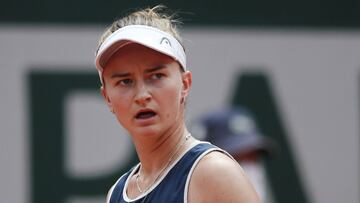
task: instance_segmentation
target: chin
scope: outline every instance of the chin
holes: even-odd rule
[[[148,126],[146,127],[137,127],[135,131],[133,131],[133,134],[137,136],[140,136],[153,137],[158,135],[162,132],[155,126]]]

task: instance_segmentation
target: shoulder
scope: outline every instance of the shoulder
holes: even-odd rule
[[[244,203],[255,203],[260,202],[252,186],[238,163],[223,152],[213,151],[203,157],[196,166],[190,180],[188,197],[189,203],[198,202],[204,202],[209,203],[213,202]]]
[[[116,185],[115,183],[109,190],[106,196],[106,203],[110,203],[110,200],[114,189]]]
[[[110,203],[110,201],[113,195],[117,196],[114,198],[119,198],[119,196],[122,196],[123,189],[125,185],[128,178],[128,176],[132,174],[133,170],[136,170],[139,166],[139,164],[138,164],[133,167],[127,172],[125,173],[119,178],[116,181],[111,187],[108,191],[107,195],[106,196],[106,203]]]

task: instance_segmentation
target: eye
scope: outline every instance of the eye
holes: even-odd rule
[[[152,74],[151,77],[152,80],[158,80],[162,79],[165,75],[162,73],[154,73],[156,74]]]
[[[123,86],[131,86],[133,84],[133,80],[129,79],[123,79],[117,82],[119,83],[119,84]]]

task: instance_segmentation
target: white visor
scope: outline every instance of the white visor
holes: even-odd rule
[[[102,74],[103,70],[111,56],[121,48],[127,44],[132,43],[137,43],[152,49],[166,55],[171,57],[175,60],[179,62],[183,69],[186,70],[186,57],[184,49],[177,39],[168,33],[153,27],[142,25],[131,25],[120,28],[116,31],[106,38],[99,48],[95,60],[95,64],[100,76],[101,83],[103,83],[102,78]]]

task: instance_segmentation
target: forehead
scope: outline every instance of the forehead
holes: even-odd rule
[[[175,61],[174,59],[169,56],[166,55],[144,46],[139,44],[133,43],[132,43],[123,47],[114,53],[105,66],[105,70],[109,68],[114,66],[117,67],[122,67],[143,66],[148,66],[171,63]]]

